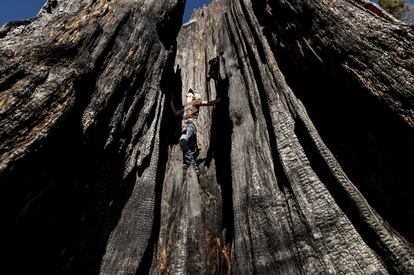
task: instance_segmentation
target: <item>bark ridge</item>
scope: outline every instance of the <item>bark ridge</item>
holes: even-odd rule
[[[209,6],[195,10],[190,21],[181,26],[185,0],[155,1],[91,1],[49,0],[35,19],[7,24],[0,29],[0,178],[2,186],[0,211],[4,225],[0,228],[1,259],[19,273],[35,272],[58,274],[414,274],[413,226],[406,222],[414,217],[409,195],[412,191],[410,169],[414,152],[414,90],[414,28],[395,20],[379,7],[364,0],[331,1],[319,0],[213,0]],[[221,102],[213,107],[201,107],[197,132],[197,159],[201,174],[182,169],[183,155],[179,145],[180,119],[171,114],[171,104],[180,107],[190,87],[208,101],[220,97]]]

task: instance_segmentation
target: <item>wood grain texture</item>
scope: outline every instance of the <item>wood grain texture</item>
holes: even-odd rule
[[[148,246],[153,227],[156,181],[159,170],[160,132],[166,92],[162,90],[163,77],[175,55],[175,39],[180,27],[184,1],[149,1],[49,1],[36,19],[7,25],[2,30],[0,61],[1,111],[1,180],[4,188],[1,193],[2,233],[4,260],[23,258],[27,265],[17,265],[17,269],[45,274],[50,272],[97,273],[106,274],[135,273]]]
[[[0,228],[1,259],[18,273],[85,274],[414,274],[414,258],[411,195],[413,191],[411,169],[414,152],[413,110],[414,94],[414,33],[413,28],[394,19],[380,8],[364,0],[329,1],[321,0],[215,0],[207,7],[197,9],[188,23],[180,27],[185,1],[108,1],[63,1],[49,1],[35,19],[5,25],[0,31],[0,181],[0,212],[4,226]],[[191,88],[207,100],[222,98],[218,105],[200,108],[197,135],[199,174],[182,168],[183,156],[178,140],[181,133],[181,120],[172,113],[170,102],[178,109],[183,105],[185,93]],[[209,79],[210,62],[223,52],[215,79]]]

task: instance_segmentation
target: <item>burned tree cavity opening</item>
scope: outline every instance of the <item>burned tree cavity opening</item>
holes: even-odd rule
[[[215,107],[212,118],[211,141],[211,146],[207,155],[206,166],[214,158],[215,160],[217,181],[221,188],[222,202],[222,217],[223,237],[226,243],[231,243],[234,237],[234,226],[233,203],[232,177],[231,160],[231,147],[232,123],[229,115],[228,78],[221,80],[215,80],[217,93],[221,95],[221,103]]]

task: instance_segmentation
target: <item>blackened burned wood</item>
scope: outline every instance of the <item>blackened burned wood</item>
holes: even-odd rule
[[[409,240],[414,241],[414,227],[405,222],[413,218],[413,212],[406,210],[411,208],[411,194],[414,188],[406,183],[413,181],[408,162],[413,163],[414,146],[413,120],[414,108],[414,70],[414,28],[387,16],[369,16],[373,10],[384,15],[383,11],[368,1],[346,1],[342,2],[318,1],[257,1],[253,6],[269,45],[294,93],[302,100],[325,142],[339,160],[347,175],[385,219]],[[338,192],[336,199],[343,207],[348,216],[355,217],[354,223],[359,231],[370,232],[364,239],[379,252],[385,247],[378,243],[371,233],[384,236],[374,223],[364,215],[369,212],[353,206],[358,199],[348,191]],[[393,263],[398,256],[392,256],[387,261]],[[387,250],[379,253],[388,254]],[[331,179],[333,183],[339,179]]]
[[[87,274],[414,274],[414,259],[411,232],[410,176],[413,154],[413,29],[389,17],[386,12],[364,0],[331,1],[319,0],[287,1],[213,0],[209,6],[196,10],[190,21],[179,30],[184,1],[54,1],[50,0],[36,18],[7,25],[0,30],[0,146],[1,214],[3,225],[0,230],[1,259],[18,273]],[[199,176],[191,168],[183,172],[183,156],[179,145],[180,121],[170,109],[170,100],[179,108],[190,87],[208,101],[221,96],[220,105],[200,108],[197,136]]]
[[[228,274],[231,270],[229,246],[225,241],[226,231],[233,218],[227,214],[231,211],[231,172],[229,160],[230,124],[226,122],[227,113],[226,98],[227,91],[221,83],[226,81],[225,71],[219,69],[224,67],[224,61],[218,54],[215,41],[219,41],[221,27],[220,22],[215,22],[214,10],[203,18],[197,18],[197,22],[184,27],[180,32],[177,41],[178,45],[176,63],[177,74],[180,80],[180,88],[174,96],[181,98],[181,103],[185,100],[184,95],[190,88],[199,93],[204,100],[211,100],[221,97],[221,103],[213,107],[200,107],[200,112],[197,124],[197,141],[198,152],[197,156],[200,172],[198,178],[192,168],[187,171],[183,171],[183,153],[177,142],[180,135],[180,127],[172,129],[174,142],[170,148],[162,194],[160,231],[157,249],[158,253],[156,270],[157,274]],[[216,58],[220,61],[214,66],[209,66],[209,61]],[[210,70],[211,79],[207,80],[207,74]],[[228,213],[222,213],[225,206]]]
[[[37,17],[26,22],[6,25],[1,31],[0,48],[0,130],[1,215],[2,219],[1,238],[2,262],[11,266],[3,269],[16,273],[63,274],[67,272],[79,274],[133,274],[144,264],[142,259],[150,244],[154,220],[156,181],[160,168],[160,131],[164,109],[164,94],[161,83],[168,67],[172,69],[175,52],[175,39],[181,24],[184,2],[180,0],[158,1],[60,1],[49,1]]]
[[[228,233],[225,240],[231,249],[231,266],[234,274],[386,274],[390,273],[411,274],[414,267],[412,246],[386,224],[349,179],[337,160],[324,143],[298,96],[302,96],[300,85],[290,85],[290,80],[301,81],[300,75],[294,77],[295,66],[301,66],[311,70],[328,62],[336,62],[337,54],[327,47],[314,48],[317,43],[310,39],[295,40],[322,17],[326,16],[325,27],[335,26],[337,33],[326,34],[319,27],[319,38],[327,44],[355,47],[351,54],[342,53],[341,59],[349,68],[351,61],[366,58],[366,62],[383,62],[365,81],[360,77],[348,86],[363,94],[368,81],[375,83],[369,92],[378,94],[378,100],[388,106],[392,111],[383,110],[382,117],[400,115],[402,123],[397,126],[400,132],[412,137],[412,132],[404,132],[404,121],[409,126],[413,85],[406,85],[413,77],[409,67],[413,42],[410,28],[394,20],[378,8],[370,9],[368,3],[342,1],[327,5],[324,1],[297,1],[292,4],[286,1],[215,1],[207,8],[197,10],[189,22],[184,25],[178,39],[177,67],[181,76],[183,94],[190,88],[200,91],[203,97],[213,98],[217,93],[209,78],[208,62],[223,50],[229,79],[227,90],[228,100],[224,106],[226,115],[211,116],[211,109],[200,113],[200,128],[198,140],[201,149],[199,159],[204,160],[205,152],[212,149],[215,168],[201,163],[200,167],[214,173],[208,178],[201,174],[200,179],[213,186],[218,182],[223,194],[221,213],[234,221],[223,218],[222,226]],[[170,210],[183,207],[182,201],[173,199],[178,189],[191,185],[182,179],[180,171],[181,153],[175,144],[170,149],[169,172],[165,178],[162,205],[161,231],[159,243],[158,273],[189,273],[192,267],[199,273],[205,257],[201,248],[195,249],[198,260],[194,262],[189,253],[189,247],[196,245],[202,246],[201,236],[180,235],[193,227],[187,214]],[[392,55],[393,49],[364,48],[363,29],[340,31],[342,22],[368,28],[371,21],[377,22],[377,33],[371,33],[371,39],[383,39],[391,28],[404,30],[400,53],[407,56],[406,62],[401,65],[367,57],[375,54]],[[200,208],[197,196],[186,190],[184,200],[190,212]],[[344,74],[332,77],[329,73],[335,73],[336,63],[329,65],[323,76],[331,82],[340,77],[345,82],[350,80]],[[394,72],[400,80],[389,86],[386,70]],[[320,93],[313,92],[314,86],[308,96],[316,98],[309,102],[311,110],[313,102],[324,99]],[[218,152],[226,152],[230,160],[219,165]],[[356,76],[356,70],[344,69],[345,74]],[[397,209],[409,216],[408,207]],[[232,207],[232,215],[226,215],[227,205]],[[192,183],[193,188],[202,194],[202,188]],[[374,138],[381,138],[382,132],[373,132]],[[385,20],[385,29],[379,27],[380,20]],[[313,13],[301,15],[313,6]],[[225,188],[231,191],[232,196],[224,195]],[[290,16],[283,15],[286,9],[291,9]],[[402,35],[395,32],[393,42]],[[366,185],[375,185],[376,181],[371,179]],[[283,64],[283,72],[279,67],[279,59]],[[374,91],[376,86],[384,95]],[[361,44],[347,44],[355,40]],[[278,54],[289,54],[287,59]],[[393,108],[404,104],[405,108]],[[362,120],[365,114],[358,112]],[[374,166],[369,169],[380,169]]]

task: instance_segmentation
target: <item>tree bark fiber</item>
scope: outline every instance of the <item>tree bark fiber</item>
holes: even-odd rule
[[[0,229],[1,259],[18,273],[87,274],[414,274],[413,224],[411,165],[414,161],[414,30],[365,0],[328,1],[322,0],[213,0],[209,6],[194,10],[191,20],[180,28],[185,1],[65,1],[49,1],[35,19],[6,25],[0,31],[0,146],[1,215],[4,226]],[[183,170],[183,154],[178,142],[181,131],[181,119],[173,114],[170,103],[180,108],[190,87],[207,100],[222,99],[213,107],[200,107],[196,139],[199,175],[191,168]],[[210,79],[211,61],[221,53],[218,78]]]
[[[160,132],[164,108],[165,92],[161,86],[166,71],[175,56],[175,39],[181,24],[184,2],[179,0],[163,1],[49,1],[36,19],[7,25],[2,31],[0,62],[1,110],[1,207],[2,218],[1,237],[5,263],[19,259],[25,263],[8,270],[43,274],[53,272],[60,274],[64,272],[96,274],[135,273],[142,261],[152,235],[158,172],[160,168]]]

